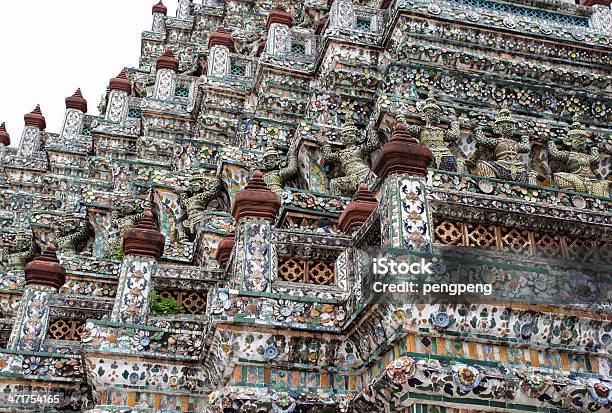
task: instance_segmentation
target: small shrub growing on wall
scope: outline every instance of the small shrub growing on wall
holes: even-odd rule
[[[171,298],[165,298],[161,299],[158,294],[153,290],[151,294],[150,309],[151,315],[156,316],[164,316],[176,314],[180,313],[182,311],[182,307],[175,299]]]

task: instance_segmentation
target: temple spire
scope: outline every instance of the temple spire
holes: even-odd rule
[[[80,88],[78,88],[72,96],[66,98],[65,102],[66,104],[66,109],[73,109],[78,110],[84,113],[88,112],[87,111],[87,102],[83,96]]]
[[[176,58],[171,50],[167,50],[163,55],[158,58],[156,65],[157,70],[164,69],[168,69],[178,73],[179,66],[179,62]]]
[[[6,126],[4,122],[0,125],[0,144],[7,146],[11,145],[10,144],[10,136],[6,129]]]
[[[131,83],[128,78],[124,68],[116,77],[110,80],[109,87],[112,90],[119,90],[127,92],[129,94],[131,94],[132,88]]]
[[[25,115],[24,118],[25,126],[30,126],[35,127],[43,131],[46,127],[46,122],[45,118],[42,114],[41,110],[40,105],[37,105],[33,111]]]
[[[159,2],[152,7],[152,12],[153,14],[157,13],[165,15],[167,15],[167,7],[163,4],[162,0],[159,1]]]

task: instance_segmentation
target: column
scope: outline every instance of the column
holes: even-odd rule
[[[190,16],[190,8],[192,1],[193,0],[179,0],[176,17],[179,19],[183,20],[187,20]]]
[[[290,29],[293,23],[293,18],[291,14],[285,11],[284,7],[282,5],[278,5],[275,9],[271,10],[268,17],[266,25],[267,32],[266,47],[266,53],[270,55],[286,55],[290,52],[291,42]]]
[[[160,0],[157,4],[153,6],[152,11],[153,20],[152,25],[152,31],[158,33],[165,33],[165,18],[167,15],[167,7],[163,4],[162,0]]]
[[[330,11],[330,27],[334,28],[347,29],[352,29],[356,28],[356,18],[352,1],[348,0],[335,0],[332,4]]]
[[[5,147],[10,145],[10,136],[7,131],[5,123],[4,122],[0,124],[0,153],[2,153]]]
[[[5,123],[4,122],[0,124],[0,185],[6,182],[6,177],[4,171],[4,165],[5,161],[4,158],[5,148],[9,146],[11,142],[10,140],[10,136],[6,129]]]
[[[426,180],[427,168],[433,160],[433,155],[429,149],[420,144],[418,140],[410,136],[402,123],[397,123],[390,139],[383,147],[373,169],[379,179],[380,196],[381,236],[383,247],[401,248],[415,251],[432,252],[433,233],[430,211],[426,198]]]
[[[175,93],[176,74],[177,74],[179,66],[179,61],[176,59],[171,51],[167,51],[166,53],[158,58],[156,66],[157,72],[156,76],[155,97],[156,99],[165,100],[169,100],[174,97]]]
[[[49,248],[43,255],[25,266],[25,290],[22,296],[9,341],[8,350],[40,351],[47,334],[51,298],[65,282],[65,270],[58,261],[54,248]]]
[[[60,134],[61,138],[63,142],[68,142],[81,133],[83,127],[84,115],[87,111],[87,102],[83,97],[80,89],[77,89],[76,92],[65,100],[66,108],[63,125]]]
[[[148,318],[151,287],[152,278],[158,270],[158,260],[163,254],[165,237],[160,233],[151,210],[147,209],[142,219],[132,228],[125,232],[123,242],[124,257],[120,269],[119,282],[113,310],[111,316],[111,321],[130,324],[145,324]]]
[[[41,150],[42,141],[41,137],[41,133],[46,127],[46,121],[43,115],[42,116],[40,105],[37,105],[35,109],[30,113],[26,114],[24,117],[25,126],[22,135],[18,150],[18,154],[24,157],[29,157],[35,152]]]
[[[109,94],[105,119],[112,122],[118,123],[125,119],[127,116],[129,101],[129,96],[132,90],[130,81],[128,79],[125,70],[122,70],[120,74],[115,78],[111,79],[109,85]]]
[[[214,32],[210,34],[208,43],[209,51],[207,70],[207,75],[220,78],[226,77],[231,72],[231,63],[230,54],[234,49],[233,37],[221,27]]]
[[[233,269],[231,273],[236,278],[231,282],[238,288],[250,291],[267,292],[271,290],[270,280],[277,267],[276,257],[274,257],[271,239],[272,239],[273,224],[282,202],[267,186],[263,180],[263,175],[260,171],[256,171],[245,189],[237,193],[232,211],[232,215],[236,221],[236,244],[232,263]]]
[[[595,30],[601,33],[608,35],[612,35],[612,5],[608,3],[606,5],[604,0],[603,4],[595,4],[591,6],[593,10],[590,19],[590,26]]]

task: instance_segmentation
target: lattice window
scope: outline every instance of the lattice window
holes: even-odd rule
[[[90,126],[84,126],[82,130],[82,135],[87,136],[91,136],[92,134],[92,127]]]
[[[463,224],[459,222],[454,222],[447,220],[443,220],[437,222],[435,226],[435,233],[437,241],[443,243],[441,244],[462,246],[465,245],[464,241]]]
[[[61,340],[80,341],[86,321],[82,319],[54,319],[49,324],[47,335],[52,339]]]
[[[279,278],[291,282],[302,282],[306,277],[306,261],[302,260],[299,260],[288,257],[289,258],[285,258],[279,266]]]
[[[371,29],[371,21],[368,19],[357,18],[357,28],[360,30],[366,31],[370,31]]]
[[[545,233],[534,232],[534,251],[536,255],[544,257],[556,258],[557,259],[562,259],[564,255],[562,246],[561,237],[557,235],[552,235]]]
[[[246,72],[246,67],[244,66],[236,65],[232,65],[231,68],[231,74],[235,76],[245,76]]]
[[[140,109],[134,108],[130,108],[128,111],[128,117],[133,118],[141,118],[142,114]]]
[[[293,257],[283,257],[279,258],[278,277],[281,280],[290,282],[307,283],[321,285],[331,285],[335,284],[335,262],[321,259],[310,260]]]
[[[186,98],[189,96],[189,88],[181,87],[177,87],[175,90],[175,96],[179,97]]]
[[[529,239],[529,234],[527,230],[514,228],[502,227],[501,230],[501,235],[502,249],[507,251],[511,251],[517,253],[521,253],[530,252],[531,243]]]
[[[602,241],[544,233],[523,229],[474,223],[465,223],[438,218],[435,222],[434,231],[437,242],[444,245],[467,246],[498,250],[570,261],[612,263],[612,241]]]
[[[321,260],[317,261],[308,262],[308,280],[305,282],[310,282],[315,284],[324,285],[329,285],[335,283],[335,273],[334,269],[335,265],[331,263]]]
[[[577,238],[565,237],[565,239],[567,259],[571,261],[588,262],[596,262],[596,255],[594,246],[592,240],[581,238]]]
[[[172,298],[178,302],[182,307],[182,314],[201,314],[205,313],[206,301],[205,295],[199,292],[195,291],[164,290],[158,291],[159,299]]]
[[[491,248],[495,249],[497,244],[495,226],[484,226],[480,224],[473,224],[469,223],[471,224],[467,224],[467,238],[469,246],[475,246],[483,248]]]
[[[292,43],[291,47],[291,51],[293,54],[297,54],[304,55],[306,50],[305,44],[296,42],[297,43]]]

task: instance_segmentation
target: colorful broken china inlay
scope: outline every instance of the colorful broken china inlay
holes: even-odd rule
[[[566,412],[604,413],[612,403],[610,275],[612,271],[611,210],[612,137],[610,101],[612,14],[608,1],[479,0],[305,1],[178,0],[176,14],[160,1],[152,5],[151,27],[142,34],[138,67],[117,68],[94,115],[86,100],[91,91],[77,89],[67,100],[63,123],[47,126],[44,107],[37,106],[24,117],[24,125],[0,125],[0,410],[61,412],[349,413]],[[429,260],[432,280],[489,285],[496,295],[463,297],[431,295],[422,301],[408,295],[377,293],[372,287],[379,279],[371,271],[367,254],[375,247],[412,261]],[[16,402],[15,395],[36,394],[45,389],[44,405]]]

